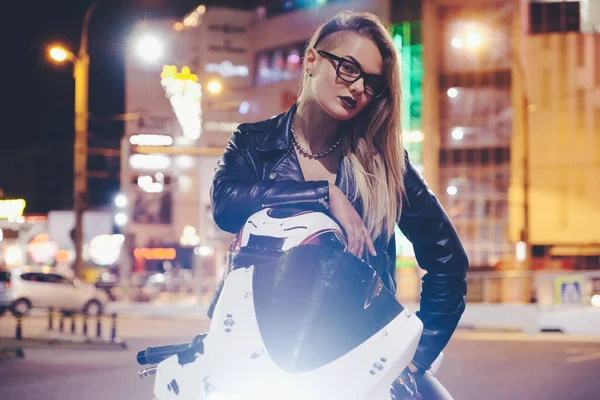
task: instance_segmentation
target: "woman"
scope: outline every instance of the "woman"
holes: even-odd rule
[[[304,73],[298,102],[286,113],[266,121],[239,126],[218,164],[212,190],[214,221],[227,232],[238,232],[249,216],[265,207],[283,204],[306,203],[322,204],[336,218],[347,234],[349,252],[371,264],[381,275],[388,289],[395,293],[395,251],[394,228],[396,223],[412,243],[420,266],[426,270],[418,315],[425,327],[411,369],[414,373],[426,371],[447,343],[456,327],[465,306],[467,258],[456,232],[445,212],[420,175],[410,163],[402,145],[400,121],[401,98],[399,58],[389,34],[374,14],[342,12],[317,29],[307,47],[303,62]]]

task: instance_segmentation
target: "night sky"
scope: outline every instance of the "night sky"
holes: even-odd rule
[[[78,51],[82,20],[91,0],[14,0],[4,3],[0,15],[0,32],[3,40],[0,59],[3,95],[0,128],[2,143],[0,150],[0,188],[4,193],[4,198],[25,198],[28,203],[25,213],[45,213],[53,209],[68,209],[72,207],[72,149],[74,136],[73,121],[74,82],[72,76],[72,63],[57,64],[48,60],[46,48],[49,42],[62,42],[74,53]],[[98,148],[118,148],[123,129],[123,125],[110,118],[124,112],[124,43],[136,20],[147,18],[172,17],[180,18],[200,4],[228,5],[239,8],[251,8],[265,1],[247,0],[102,0],[92,18],[89,34],[90,74],[90,146]],[[118,158],[90,156],[89,169],[95,171],[101,170],[109,172],[109,178],[89,180],[91,207],[107,205],[118,189]]]

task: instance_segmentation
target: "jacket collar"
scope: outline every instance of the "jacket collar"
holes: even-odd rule
[[[291,146],[291,128],[293,117],[296,111],[297,106],[295,103],[287,112],[278,116],[273,118],[267,128],[262,137],[258,142],[256,146],[256,150],[265,152],[279,150],[288,150]]]

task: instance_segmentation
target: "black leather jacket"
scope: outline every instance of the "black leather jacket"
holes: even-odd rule
[[[287,112],[266,121],[240,125],[231,138],[217,166],[212,189],[213,216],[216,223],[223,230],[234,233],[239,231],[249,216],[265,207],[284,204],[315,203],[326,204],[329,200],[329,186],[327,181],[304,181],[298,159],[291,141],[291,124],[295,106]],[[456,232],[446,213],[421,176],[410,163],[405,153],[407,163],[404,181],[406,193],[398,226],[412,243],[418,263],[428,273],[424,276],[418,315],[424,325],[424,330],[413,363],[423,370],[428,368],[445,346],[453,333],[465,308],[467,257]],[[365,251],[364,260],[378,270],[387,288],[395,293],[396,285],[394,276],[396,252],[394,239],[388,242],[386,238],[380,237],[374,241],[377,257],[373,257]],[[353,183],[344,178],[339,172],[336,184],[346,194],[351,193]],[[354,204],[360,215],[360,205]],[[342,159],[339,171],[345,166]]]

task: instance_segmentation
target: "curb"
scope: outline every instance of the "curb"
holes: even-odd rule
[[[157,318],[164,319],[180,319],[191,320],[206,319],[207,307],[199,306],[164,306],[143,307],[131,307],[109,308],[109,311],[118,313],[119,318],[138,319],[153,319]]]
[[[197,315],[185,314],[162,313],[156,312],[151,313],[127,313],[119,314],[119,319],[122,320],[126,319],[129,320],[151,319],[168,320],[181,320],[196,321],[209,320],[205,313]]]
[[[5,346],[11,346],[19,348],[38,348],[59,347],[69,349],[96,350],[127,350],[128,348],[125,342],[119,340],[113,341],[115,342],[88,339],[79,341],[57,338],[25,338],[21,340],[17,340],[12,338],[0,338],[0,345]]]

